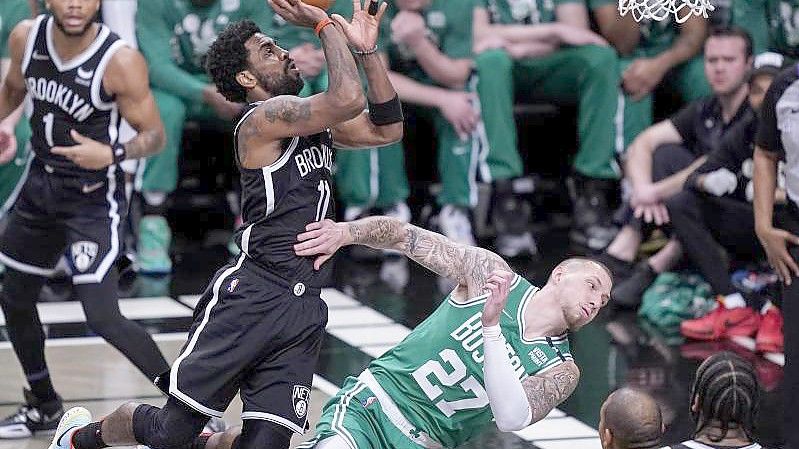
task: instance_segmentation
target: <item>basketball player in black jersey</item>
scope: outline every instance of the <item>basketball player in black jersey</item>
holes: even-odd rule
[[[312,379],[327,318],[327,307],[320,297],[320,288],[327,283],[327,271],[314,266],[314,259],[295,256],[293,245],[308,223],[333,216],[331,176],[332,147],[375,147],[395,142],[402,137],[402,108],[376,49],[379,22],[387,6],[368,0],[364,11],[360,0],[354,0],[354,15],[351,22],[295,0],[269,0],[275,11],[291,23],[315,29],[321,40],[330,75],[328,91],[308,98],[297,97],[303,83],[288,53],[248,21],[233,24],[221,34],[208,52],[207,68],[218,89],[229,101],[252,103],[235,129],[236,157],[241,170],[243,225],[236,238],[242,251],[237,261],[219,270],[197,306],[189,339],[169,372],[156,383],[170,395],[164,408],[132,403],[124,405],[100,422],[91,423],[88,411],[79,407],[66,412],[50,448],[94,449],[140,443],[158,449],[205,448],[288,448],[292,434],[305,432]],[[220,417],[238,391],[243,401],[243,427],[210,436],[196,436],[210,416]],[[369,106],[367,112],[358,71],[353,52],[367,77]]]
[[[7,268],[0,299],[9,337],[31,389],[25,391],[26,404],[0,424],[0,438],[27,437],[38,431],[53,431],[62,413],[61,399],[53,389],[44,355],[45,338],[35,304],[43,283],[64,251],[72,263],[74,294],[82,303],[89,327],[128,357],[151,380],[169,367],[147,331],[120,315],[117,297],[117,273],[114,266],[124,238],[122,224],[127,209],[123,173],[117,164],[126,158],[138,158],[156,153],[164,143],[164,130],[148,84],[146,64],[140,53],[126,46],[109,28],[94,22],[101,0],[46,0],[50,14],[19,23],[9,37],[10,69],[0,92],[0,120],[9,115],[28,94],[32,102],[31,141],[34,154],[24,184],[0,240],[0,260]],[[124,146],[117,141],[119,120],[124,117],[138,132],[138,136]]]

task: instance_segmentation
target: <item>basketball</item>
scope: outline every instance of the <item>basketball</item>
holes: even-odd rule
[[[335,1],[336,0],[302,0],[304,3],[321,8],[321,9],[326,10],[330,8]]]

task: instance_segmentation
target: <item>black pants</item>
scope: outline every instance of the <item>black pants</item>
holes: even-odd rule
[[[799,414],[796,406],[799,402],[799,322],[799,278],[794,277],[791,286],[783,286],[783,298],[782,311],[784,319],[783,333],[785,347],[784,351],[786,362],[784,369],[783,391],[784,415],[784,433],[786,445],[786,449],[799,449]],[[779,226],[795,235],[799,235],[799,209],[792,205],[786,214],[782,214]],[[789,251],[794,260],[799,260],[799,246],[790,246]]]
[[[755,234],[753,208],[749,203],[736,199],[724,197],[717,197],[691,190],[684,190],[666,201],[672,224],[672,230],[682,245],[686,256],[700,271],[703,276],[710,284],[716,294],[727,295],[736,291],[731,282],[727,263],[722,258],[722,251],[726,251],[734,260],[756,260],[762,257],[762,250]],[[756,308],[758,304],[750,304]]]
[[[676,144],[665,144],[656,148],[652,158],[652,178],[653,182],[657,182],[675,174],[686,168],[696,160],[697,156],[682,145]],[[621,225],[629,225],[641,231],[644,224],[640,219],[634,217],[633,210],[628,203],[624,203],[616,213],[614,221]]]

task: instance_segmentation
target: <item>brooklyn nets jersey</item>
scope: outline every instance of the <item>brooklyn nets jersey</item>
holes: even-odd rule
[[[475,436],[491,423],[493,418],[484,384],[483,367],[483,345],[481,315],[487,296],[483,295],[459,304],[449,296],[429,318],[422,323],[398,345],[371,363],[368,368],[380,385],[394,401],[402,414],[412,423],[447,448],[456,447]],[[517,274],[513,281],[506,306],[501,316],[500,324],[507,343],[508,355],[519,379],[548,370],[568,360],[572,360],[567,335],[529,339],[523,337],[522,318],[527,307],[536,308],[535,294],[539,289]]]
[[[31,143],[37,157],[45,164],[64,172],[79,176],[106,179],[106,169],[95,171],[81,168],[66,157],[50,153],[50,148],[57,146],[71,146],[76,144],[69,133],[73,129],[87,137],[105,144],[114,145],[118,140],[119,113],[114,97],[107,94],[102,81],[107,66],[115,52],[125,45],[107,26],[101,25],[94,41],[85,51],[68,61],[62,61],[54,48],[53,35],[54,19],[46,14],[35,18],[34,24],[28,37],[21,68],[32,104],[30,123],[32,131]]]
[[[296,137],[284,140],[282,155],[271,165],[258,169],[249,169],[239,166],[241,174],[243,225],[237,233],[236,240],[239,247],[247,256],[279,276],[291,281],[300,281],[312,287],[323,287],[327,282],[332,263],[325,264],[319,272],[313,269],[313,257],[300,257],[295,254],[293,247],[297,242],[297,235],[305,231],[307,224],[334,216],[331,175],[333,157],[331,133],[327,131],[313,135]],[[260,103],[253,103],[235,127],[236,159],[238,163],[238,132],[241,125],[256,109]]]

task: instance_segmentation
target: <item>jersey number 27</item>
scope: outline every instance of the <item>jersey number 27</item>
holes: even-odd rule
[[[441,351],[439,355],[444,362],[449,364],[454,370],[447,372],[438,360],[430,360],[412,373],[412,375],[429,399],[436,402],[444,393],[440,387],[432,383],[429,376],[433,375],[441,385],[451,387],[457,384],[466,392],[471,392],[475,397],[451,401],[444,400],[443,398],[435,403],[436,407],[447,417],[451,417],[457,410],[476,409],[482,408],[489,404],[488,396],[484,388],[474,376],[467,376],[466,366],[454,350],[448,348]]]

